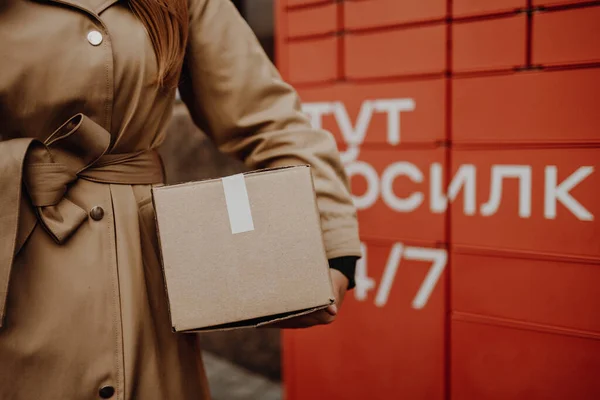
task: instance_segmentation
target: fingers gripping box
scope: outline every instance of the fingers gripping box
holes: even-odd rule
[[[252,172],[216,179],[175,185],[154,187],[152,191],[162,258],[163,269],[173,330],[177,332],[190,332],[260,326],[327,307],[334,302],[334,297],[322,235],[310,168],[305,165]]]

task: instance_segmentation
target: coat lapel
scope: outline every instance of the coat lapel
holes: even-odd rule
[[[60,4],[76,8],[83,11],[96,16],[100,14],[112,5],[118,2],[120,0],[47,0],[47,2],[52,3]]]
[[[118,2],[120,0],[93,0],[93,1],[98,3],[98,7],[95,7],[95,11],[98,15],[108,8],[112,5]]]

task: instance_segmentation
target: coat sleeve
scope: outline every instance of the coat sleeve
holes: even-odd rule
[[[229,0],[190,0],[190,24],[189,39],[180,88],[181,97],[186,104],[196,124],[211,137],[221,151],[242,160],[252,169],[300,164],[309,164],[312,168],[327,256],[331,258],[346,256],[360,256],[360,246],[355,208],[350,196],[348,180],[343,169],[333,136],[328,132],[312,128],[307,118],[301,111],[300,100],[294,89],[283,80],[264,52],[254,34]]]
[[[31,227],[35,218],[24,202],[25,200],[22,195],[22,179],[25,160],[27,153],[33,142],[31,138],[22,138],[0,141],[0,272],[0,327],[3,326],[6,311],[9,283],[14,257],[30,231],[26,226]],[[28,222],[24,224],[19,224],[28,218]],[[25,212],[22,216],[21,211]]]

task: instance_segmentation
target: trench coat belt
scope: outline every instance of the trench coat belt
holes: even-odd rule
[[[100,183],[133,185],[163,183],[164,173],[160,157],[155,150],[145,150],[133,153],[107,154],[111,144],[111,134],[83,114],[77,114],[62,125],[44,142],[32,138],[14,139],[0,143],[0,328],[4,322],[10,275],[14,259],[37,224],[41,225],[57,244],[64,244],[88,217],[88,212],[68,198],[68,187],[80,178]]]

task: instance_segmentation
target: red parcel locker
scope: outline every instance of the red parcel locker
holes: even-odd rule
[[[452,176],[462,176],[465,181],[476,182],[466,192],[463,187],[451,205],[452,224],[450,228],[453,245],[467,248],[501,250],[516,252],[542,257],[563,255],[573,257],[600,260],[600,227],[594,217],[600,214],[600,176],[597,172],[600,161],[600,148],[571,148],[521,149],[506,148],[490,150],[452,150]]]
[[[561,68],[542,71],[486,74],[492,70],[508,70],[520,65],[527,35],[523,35],[525,14],[508,15],[526,2],[471,3],[462,14],[475,19],[455,21],[454,34],[464,27],[475,39],[475,47],[462,40],[448,47],[446,23],[421,23],[407,11],[401,15],[380,11],[404,5],[374,1],[337,3],[349,31],[344,35],[316,38],[330,33],[332,13],[299,18],[291,33],[305,38],[285,43],[280,39],[290,27],[278,23],[278,60],[287,78],[300,85],[303,104],[325,103],[325,111],[319,117],[320,125],[333,132],[344,155],[355,197],[360,201],[359,218],[366,257],[359,263],[357,289],[349,293],[337,323],[326,327],[284,333],[284,372],[286,399],[387,399],[401,396],[410,399],[588,399],[600,397],[598,379],[600,352],[595,291],[600,260],[600,232],[595,221],[600,202],[596,166],[600,149],[598,101],[600,68],[577,68],[595,56],[589,16],[567,8],[532,14],[531,61]],[[326,10],[334,1],[289,0],[279,13]],[[398,114],[378,111],[373,101],[394,100],[402,106]],[[471,77],[442,78],[450,59]],[[574,3],[568,0],[533,0],[533,5]],[[421,15],[438,13],[437,8],[426,11],[420,4],[412,9]],[[363,132],[365,136],[349,150],[348,141]],[[305,27],[301,20],[313,18],[322,21]],[[564,38],[553,39],[557,29],[565,29]],[[455,18],[462,0],[453,1]],[[445,274],[452,260],[452,280]],[[544,42],[557,41],[554,50]],[[499,14],[490,18],[477,18],[484,14]],[[446,246],[454,250],[449,261]],[[449,184],[450,195],[442,195]]]
[[[578,145],[600,143],[600,114],[596,105],[600,103],[600,69],[579,69],[562,71],[526,72],[503,75],[452,79],[452,139],[455,144],[487,144],[558,145],[569,143]]]
[[[532,6],[537,7],[543,6],[550,7],[564,6],[581,4],[582,3],[588,3],[591,1],[589,0],[532,0]]]
[[[327,3],[332,3],[336,1],[334,0],[276,0],[284,3],[286,7],[300,7],[305,6],[322,4]]]
[[[420,243],[446,243],[446,209],[438,209],[433,211],[430,205],[430,189],[433,184],[430,175],[432,165],[444,166],[446,162],[446,152],[444,148],[421,150],[385,150],[363,148],[356,161],[346,164],[346,170],[351,182],[355,203],[358,209],[358,217],[362,238],[381,240],[393,239],[398,240],[404,239]]]
[[[428,145],[432,147],[446,140],[446,83],[444,79],[431,79],[429,80],[393,82],[390,83],[356,84],[339,83],[299,89],[299,93],[305,110],[315,126],[319,126],[333,133],[341,150],[346,150],[348,145],[363,146],[387,146],[394,148],[403,145]]]
[[[567,65],[593,63],[600,63],[600,5],[592,7],[533,13],[532,54],[532,64],[549,65]]]
[[[287,35],[291,38],[315,35],[333,34],[342,28],[338,25],[338,3],[325,3],[327,4],[315,6],[310,8],[303,8],[287,10]]]
[[[484,251],[477,252],[467,249],[457,249],[452,254],[451,304],[454,312],[476,315],[543,326],[556,332],[577,333],[600,336],[600,301],[598,301],[598,287],[600,287],[600,265],[598,261],[586,260],[577,260],[554,257],[542,258],[525,257],[506,252]]]
[[[452,68],[454,73],[467,72],[503,70],[526,65],[527,20],[526,14],[522,13],[511,16],[495,19],[487,19],[475,21],[455,22],[452,26],[453,38],[452,61]]]
[[[470,0],[452,0],[452,14],[453,18],[470,17],[504,13],[515,12],[518,10],[523,10],[527,8],[527,0],[496,0],[492,1]]]
[[[344,21],[345,29],[350,31],[395,26],[410,23],[416,23],[435,20],[442,20],[446,15],[446,0],[423,0],[416,2],[411,2],[395,0],[349,0],[344,3]]]
[[[408,242],[366,241],[363,269],[365,273],[358,273],[360,287],[346,297],[340,318],[332,325],[306,330],[283,331],[284,371],[286,398],[319,400],[338,399],[356,400],[360,399],[381,400],[404,398],[415,400],[444,400],[445,277],[446,251],[440,248],[413,246]],[[415,299],[426,298],[421,308],[415,308]],[[431,289],[429,296],[420,296],[424,289]],[[426,279],[430,274],[435,275],[431,285]],[[360,284],[360,276],[368,284]]]
[[[446,25],[440,22],[439,24],[398,29],[388,31],[361,33],[347,33],[345,37],[345,64],[347,78],[353,79],[385,78],[408,75],[441,74],[446,70]]]
[[[500,325],[486,319],[459,315],[454,317],[451,326],[451,400],[471,400],[475,399],[488,400],[531,400],[535,399],[554,400],[590,400],[600,398],[600,338],[574,334],[567,335],[540,328],[534,325],[522,324]]]
[[[286,43],[288,59],[287,63],[288,79],[292,84],[325,83],[335,81],[339,78],[338,50],[339,40],[335,35],[330,37],[290,42]]]

